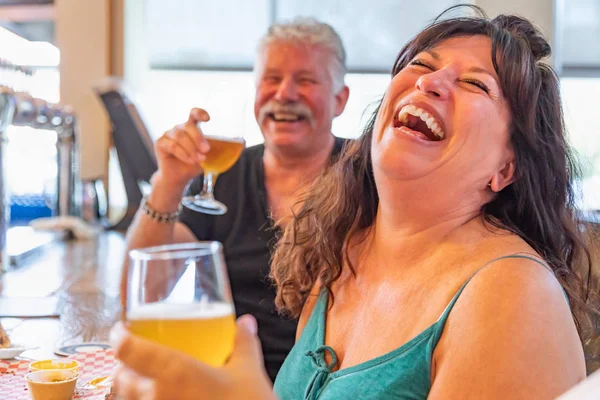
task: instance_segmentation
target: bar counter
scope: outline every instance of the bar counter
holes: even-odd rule
[[[88,342],[107,342],[110,329],[120,315],[119,286],[123,258],[125,253],[125,238],[120,232],[104,232],[92,240],[80,240],[60,241],[47,245],[37,253],[22,261],[18,267],[3,274],[0,278],[0,296],[15,298],[58,296],[63,306],[59,318],[4,318],[0,320],[7,330],[12,343],[19,343],[39,347],[22,353],[21,357],[34,359],[57,358],[53,351],[60,346]]]

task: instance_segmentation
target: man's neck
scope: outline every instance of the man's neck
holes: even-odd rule
[[[335,138],[331,134],[326,144],[315,148],[312,152],[304,154],[286,154],[285,152],[265,150],[263,160],[265,175],[265,184],[271,216],[279,224],[284,225],[286,219],[292,216],[292,209],[299,206],[300,197],[327,165],[330,159],[335,142]]]
[[[289,153],[284,150],[265,148],[263,159],[266,182],[280,186],[278,183],[283,183],[291,181],[299,184],[312,181],[323,169],[329,162],[335,142],[334,136],[330,135],[324,146],[313,147],[314,151],[308,152],[302,154],[296,153]]]

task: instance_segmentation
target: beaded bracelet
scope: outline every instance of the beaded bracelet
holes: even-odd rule
[[[172,223],[176,221],[181,213],[182,209],[182,205],[180,203],[177,211],[170,213],[162,213],[155,210],[151,207],[147,201],[146,195],[144,196],[141,203],[141,207],[145,214],[155,221],[162,223]]]

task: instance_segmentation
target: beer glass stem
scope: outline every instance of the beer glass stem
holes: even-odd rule
[[[219,173],[209,172],[205,172],[203,180],[203,188],[200,194],[184,196],[182,199],[182,204],[189,209],[200,212],[213,215],[222,215],[226,213],[227,209],[226,205],[216,200],[213,193],[215,183]]]
[[[214,182],[215,182],[218,175],[211,172],[209,172],[204,175],[203,186],[203,187],[202,191],[200,195],[203,199],[211,201],[214,201],[214,196],[213,192],[214,188]]]

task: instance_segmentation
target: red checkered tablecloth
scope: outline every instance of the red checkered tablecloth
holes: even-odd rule
[[[28,373],[28,365],[31,361],[21,360],[0,360],[0,400],[27,400],[31,399],[24,375]],[[116,364],[113,350],[104,350],[93,353],[79,353],[70,357],[80,362],[80,376],[77,383],[78,387],[88,382],[92,379],[110,375]],[[74,399],[104,400],[104,396],[108,389],[85,390],[81,388],[76,388]]]

